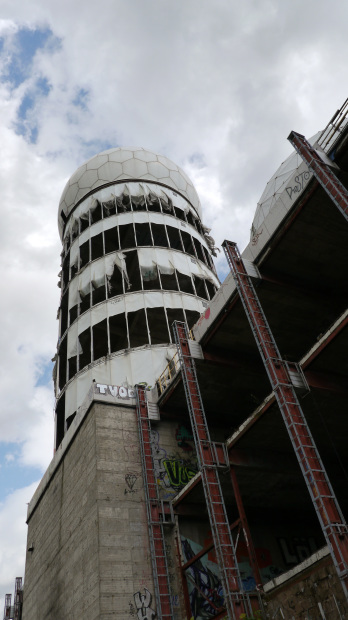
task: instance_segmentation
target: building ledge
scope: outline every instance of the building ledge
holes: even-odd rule
[[[316,552],[299,564],[285,573],[279,576],[264,584],[263,589],[265,594],[269,593],[276,588],[285,585],[289,581],[293,579],[298,577],[301,573],[307,570],[312,568],[315,564],[321,560],[331,555],[327,546],[325,546]]]

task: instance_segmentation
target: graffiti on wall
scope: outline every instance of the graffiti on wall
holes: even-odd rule
[[[132,602],[129,603],[130,607],[130,615],[134,617],[138,618],[138,620],[153,620],[157,615],[155,611],[151,606],[152,602],[152,596],[148,589],[144,586],[144,594],[140,591],[136,592],[133,596],[134,602],[134,606]]]
[[[287,566],[295,565],[301,562],[317,551],[318,547],[314,538],[312,537],[304,538],[306,537],[295,537],[290,540],[283,538],[279,538],[278,541],[282,554],[284,561]]]
[[[160,444],[159,432],[151,430],[151,440],[152,452],[154,463],[155,474],[160,493],[161,499],[168,499],[172,497],[191,480],[198,471],[197,459],[192,450],[185,449],[186,455],[168,453]],[[185,438],[179,440],[185,442],[185,448],[188,443],[188,436],[185,435]]]
[[[215,551],[212,549],[193,564],[186,570],[186,575],[193,620],[205,620],[215,616],[218,608],[222,606],[224,601],[219,569],[216,558]],[[239,541],[237,548],[237,559],[244,590],[249,591],[255,590],[256,584],[249,561],[247,547],[245,541]],[[273,564],[271,553],[267,548],[255,548],[256,556],[262,579],[267,581],[277,576],[283,571]],[[200,552],[203,547],[190,539],[183,537],[181,538],[183,554],[186,561],[190,560],[193,556]],[[212,543],[212,537],[210,532],[204,541],[204,547]]]
[[[125,485],[124,494],[126,495],[128,494],[132,494],[136,493],[139,489],[135,487],[138,480],[138,474],[134,472],[127,472],[125,476]]]

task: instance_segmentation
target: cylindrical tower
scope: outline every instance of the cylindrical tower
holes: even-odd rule
[[[153,384],[175,351],[171,327],[173,320],[186,320],[190,328],[194,324],[219,285],[211,255],[214,251],[208,229],[202,226],[200,201],[192,183],[184,172],[167,158],[138,147],[134,148],[115,148],[96,155],[80,167],[66,184],[59,206],[59,229],[63,245],[61,283],[62,292],[59,313],[59,337],[55,376],[56,404],[56,448],[61,441],[93,382],[129,387],[139,382]]]

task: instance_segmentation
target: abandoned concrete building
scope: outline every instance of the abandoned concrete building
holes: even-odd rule
[[[59,227],[63,245],[58,344],[55,379],[56,398],[55,455],[28,507],[28,536],[22,620],[107,620],[117,618],[200,620],[212,618],[331,619],[348,618],[347,587],[348,534],[344,516],[347,512],[347,453],[346,444],[348,317],[348,134],[347,101],[325,129],[309,141],[294,132],[288,136],[295,150],[270,180],[259,202],[252,225],[251,239],[241,256],[235,244],[226,240],[224,248],[231,272],[220,286],[211,256],[215,254],[214,241],[202,221],[202,211],[196,191],[185,173],[167,158],[140,148],[118,148],[99,154],[81,166],[66,185],[59,207]]]

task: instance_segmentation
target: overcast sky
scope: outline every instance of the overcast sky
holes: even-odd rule
[[[56,225],[58,200],[68,178],[84,160],[111,146],[141,146],[168,156],[184,168],[195,183],[203,205],[204,218],[219,246],[225,237],[238,242],[241,249],[247,244],[256,203],[274,170],[292,151],[286,138],[292,129],[309,136],[324,127],[346,98],[348,5],[343,0],[246,0],[99,0],[0,0],[0,259],[1,263],[0,392],[0,617],[5,593],[13,591],[14,577],[24,575],[26,505],[53,454],[53,393],[50,375],[57,339],[58,277],[61,249]],[[217,263],[222,278],[227,271],[222,254]]]

